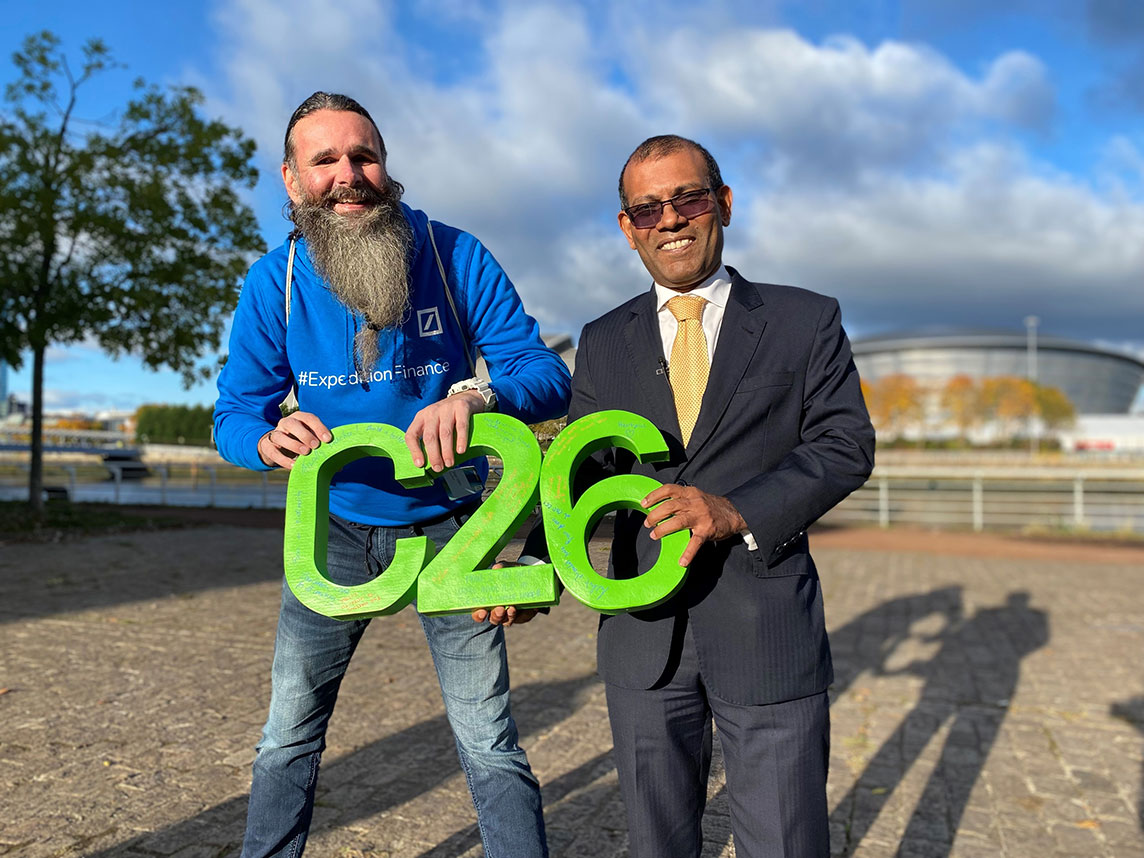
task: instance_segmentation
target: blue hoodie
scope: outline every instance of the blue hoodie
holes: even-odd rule
[[[248,272],[233,321],[228,360],[218,380],[219,397],[214,412],[215,441],[221,456],[234,464],[256,470],[270,470],[257,453],[257,441],[280,420],[279,404],[296,383],[300,410],[316,414],[336,435],[336,427],[359,422],[383,422],[405,430],[420,409],[445,397],[451,384],[471,376],[462,336],[447,302],[428,236],[425,214],[401,204],[413,231],[413,258],[410,275],[412,308],[402,326],[379,331],[379,358],[365,379],[357,374],[354,355],[354,335],[365,323],[362,316],[343,305],[312,268],[303,239],[296,244],[289,329],[285,321],[285,275],[290,241],[259,259]],[[526,313],[513,285],[489,251],[469,234],[434,221],[434,234],[470,348],[479,349],[489,368],[499,412],[532,423],[566,414],[570,388],[569,372],[561,359],[541,342],[537,322]],[[369,456],[345,466],[331,482],[329,511],[362,524],[400,526],[439,517],[467,501],[448,499],[439,480],[431,487],[409,490],[394,482],[391,461]],[[487,472],[487,460],[476,461],[483,477]]]

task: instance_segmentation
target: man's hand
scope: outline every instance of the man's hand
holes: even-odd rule
[[[267,465],[278,466],[288,470],[292,469],[295,457],[305,455],[322,444],[332,441],[332,433],[315,414],[297,411],[279,420],[277,426],[258,441],[257,451],[262,461]]]
[[[494,625],[510,625],[527,623],[537,615],[538,609],[520,609],[514,606],[496,606],[498,607],[485,608],[474,610],[471,615],[474,622],[482,623],[486,620]],[[497,569],[522,565],[518,563],[506,562],[496,562],[492,568]]]
[[[515,624],[523,624],[532,620],[539,612],[535,609],[524,609],[513,606],[498,606],[498,607],[478,609],[472,612],[472,619],[477,623],[483,622],[487,619],[490,624],[509,626]]]
[[[746,529],[746,523],[732,503],[724,497],[712,495],[693,487],[673,484],[666,484],[650,493],[640,503],[645,509],[663,501],[658,507],[648,512],[644,527],[653,528],[650,538],[658,540],[671,533],[690,528],[692,536],[679,561],[679,565],[689,565],[704,542],[719,540],[736,534]]]
[[[485,411],[486,406],[483,397],[477,391],[464,391],[448,397],[422,409],[417,413],[405,434],[405,440],[415,465],[422,468],[427,460],[433,471],[440,472],[455,465],[455,457],[461,455],[468,449],[471,415]]]

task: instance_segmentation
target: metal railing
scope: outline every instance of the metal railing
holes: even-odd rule
[[[1063,529],[1144,534],[1144,468],[982,467],[880,465],[867,483],[826,515],[822,521],[837,524],[906,525],[981,530]],[[76,500],[123,504],[283,508],[286,496],[286,472],[253,472],[226,464],[148,463],[149,475],[141,479],[125,473],[140,467],[139,463],[74,464],[45,462],[44,484],[51,494]],[[26,499],[27,464],[0,466],[0,499]],[[490,488],[500,474],[494,464]]]
[[[110,430],[44,428],[41,435],[44,447],[64,447],[77,446],[97,448],[101,447],[114,448],[133,445],[135,441],[133,435],[120,431]],[[26,425],[16,425],[0,424],[0,442],[19,444],[26,447],[30,444],[31,427]]]
[[[981,530],[1020,530],[1034,528],[1144,533],[1144,470],[1029,468],[958,469],[894,466],[877,469],[866,485],[854,493],[823,518],[824,522],[877,524],[883,528],[901,524]]]
[[[137,505],[195,506],[281,509],[285,507],[288,473],[280,470],[255,472],[225,463],[168,462],[143,464],[134,462],[82,463],[44,462],[43,483],[46,497],[85,502]],[[0,464],[0,500],[27,500],[28,463]],[[494,488],[502,475],[499,459],[490,462],[489,476],[486,482],[486,495]]]
[[[226,464],[172,462],[147,464],[144,476],[140,462],[109,462],[101,464],[83,464],[44,462],[43,484],[48,498],[60,497],[79,502],[150,505],[284,508],[287,476],[284,472],[254,472]],[[27,498],[27,463],[19,463],[0,468],[0,499],[23,500]]]

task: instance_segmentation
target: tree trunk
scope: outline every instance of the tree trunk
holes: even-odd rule
[[[33,347],[32,427],[30,443],[31,457],[29,476],[29,507],[34,513],[42,514],[44,506],[43,497],[43,382],[45,345],[38,344]]]

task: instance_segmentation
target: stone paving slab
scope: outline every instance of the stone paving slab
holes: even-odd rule
[[[1098,562],[1074,547],[1035,556],[992,556],[966,535],[966,551],[901,551],[831,532],[816,542],[838,675],[832,694],[831,825],[835,855],[1041,858],[1045,856],[1144,856],[1142,773],[1144,737],[1144,552],[1101,552]],[[54,545],[0,545],[0,756],[0,855],[213,858],[238,855],[254,746],[264,717],[280,577],[280,532],[218,525],[174,531],[122,534]],[[308,855],[347,858],[480,856],[475,821],[417,619],[409,610],[373,622],[346,677],[326,752]],[[553,856],[626,856],[627,839],[610,748],[603,688],[594,674],[595,615],[570,598],[549,616],[509,631],[515,714],[543,791]],[[716,764],[705,823],[705,858],[734,855],[720,768]]]

